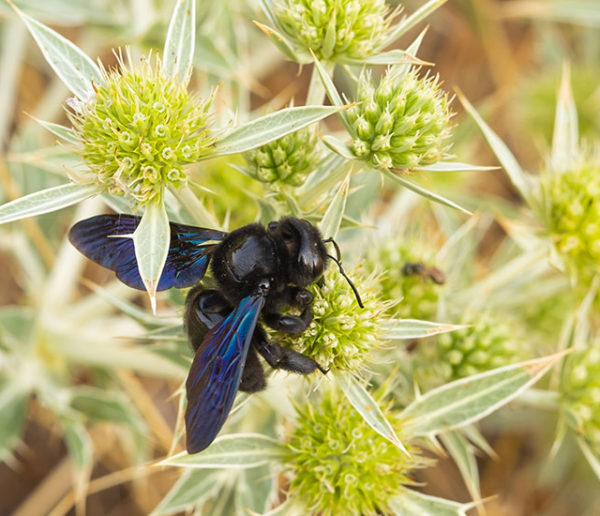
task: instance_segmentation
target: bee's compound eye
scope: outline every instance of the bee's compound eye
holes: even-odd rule
[[[274,231],[278,226],[278,222],[274,221],[270,222],[269,221],[268,227],[267,225],[269,231]]]

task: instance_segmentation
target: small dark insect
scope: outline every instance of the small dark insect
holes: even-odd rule
[[[435,267],[429,267],[419,262],[420,263],[406,262],[402,269],[402,274],[405,276],[418,276],[431,279],[435,284],[441,285],[445,283],[446,277],[443,271]]]
[[[157,290],[194,286],[187,295],[184,321],[186,330],[195,355],[186,383],[188,405],[185,416],[188,453],[197,453],[211,444],[223,425],[233,404],[237,391],[255,392],[265,388],[266,382],[257,351],[271,367],[307,375],[317,370],[327,372],[311,358],[269,340],[263,327],[257,323],[260,315],[265,325],[281,332],[293,334],[303,332],[311,322],[313,295],[305,288],[320,279],[330,259],[335,262],[355,293],[358,303],[362,307],[358,292],[341,267],[339,249],[333,239],[323,240],[318,230],[308,221],[291,217],[286,217],[265,227],[260,224],[249,224],[229,233],[172,223],[170,248]],[[145,290],[138,270],[132,239],[114,237],[132,235],[141,218],[130,215],[101,215],[78,222],[71,228],[69,238],[72,244],[90,259],[116,272],[118,278],[130,287]],[[200,284],[210,262],[217,289],[208,289]],[[288,307],[298,308],[300,315],[283,315],[281,311]],[[336,257],[328,254],[325,245],[331,241],[336,248]]]

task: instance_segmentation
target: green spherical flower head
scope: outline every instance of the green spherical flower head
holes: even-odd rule
[[[600,340],[596,340],[588,349],[575,352],[567,358],[560,386],[560,403],[568,424],[589,442],[597,453],[600,453]]]
[[[359,371],[371,349],[382,346],[380,319],[388,307],[387,303],[381,301],[376,297],[377,281],[374,276],[362,277],[355,271],[349,273],[361,297],[364,307],[360,308],[354,295],[346,280],[340,273],[335,264],[330,264],[324,275],[324,282],[322,286],[315,284],[308,288],[314,294],[314,300],[312,305],[313,319],[306,331],[296,335],[284,335],[277,333],[277,341],[282,344],[308,356],[319,363],[321,367],[335,371]]]
[[[459,379],[517,362],[521,359],[525,353],[519,346],[514,337],[515,333],[514,328],[503,320],[484,314],[480,314],[473,319],[465,318],[463,324],[470,324],[467,328],[439,335],[435,343],[431,342],[423,342],[418,348],[418,354],[416,358],[417,370],[417,375],[425,386],[431,386]]]
[[[574,275],[585,281],[600,271],[600,153],[596,153],[572,169],[545,174],[543,180],[546,225],[558,253],[562,255]]]
[[[311,49],[320,60],[342,61],[346,58],[353,59],[361,59],[374,53],[384,40],[390,21],[388,8],[383,0],[275,0],[273,5],[275,14],[286,36],[305,54],[309,55]]]
[[[388,239],[381,244],[369,247],[363,263],[367,271],[372,273],[381,271],[379,282],[380,289],[379,298],[392,304],[387,312],[390,317],[413,319],[432,320],[436,317],[439,295],[443,281],[443,275],[441,271],[433,266],[433,258],[432,253],[419,249],[418,242],[403,243],[395,239]],[[422,270],[416,270],[420,266]]]
[[[293,503],[302,507],[307,514],[335,515],[350,514],[372,515],[391,513],[387,503],[393,495],[397,493],[402,484],[411,483],[407,475],[412,470],[422,466],[422,460],[411,451],[410,457],[374,431],[342,395],[327,389],[318,404],[309,403],[297,409],[297,426],[288,443],[288,453],[284,461],[291,473],[292,478],[288,492]],[[388,409],[383,408],[384,414],[393,423],[395,415]]]
[[[142,205],[160,199],[165,188],[169,186],[180,187],[186,183],[187,177],[183,166],[196,161],[207,152],[214,140],[208,133],[208,110],[211,99],[202,101],[193,97],[179,80],[162,75],[160,59],[150,56],[129,69],[121,60],[121,71],[104,72],[104,85],[96,87],[96,95],[77,110],[70,113],[78,137],[82,145],[80,153],[84,161],[95,175],[94,179],[106,192],[119,195],[130,195]]]
[[[265,183],[281,183],[293,186],[301,186],[318,163],[320,155],[316,148],[317,142],[316,132],[309,128],[304,128],[246,153],[245,157],[248,164],[248,173],[253,177]]]
[[[357,158],[367,161],[376,168],[385,169],[409,169],[434,163],[448,156],[450,132],[450,115],[448,95],[439,88],[438,78],[431,77],[419,78],[417,69],[405,72],[399,67],[391,67],[377,86],[373,84],[370,73],[364,73],[359,80],[357,99],[359,103],[348,110],[348,117],[354,131],[351,149]]]

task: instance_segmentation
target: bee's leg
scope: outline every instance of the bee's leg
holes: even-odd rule
[[[287,371],[305,375],[312,373],[318,368],[324,374],[328,372],[323,368],[314,360],[300,353],[290,349],[284,348],[278,344],[268,340],[267,336],[263,328],[257,326],[254,336],[253,343],[256,349],[263,357],[270,366],[275,369],[282,369]]]
[[[241,381],[238,389],[245,392],[252,393],[265,389],[266,383],[263,368],[257,356],[255,347],[251,345],[248,352],[242,375]],[[253,344],[256,339],[256,335],[253,338]]]
[[[263,310],[263,321],[270,327],[278,331],[291,334],[300,333],[306,330],[311,322],[313,317],[311,306],[313,295],[307,290],[302,288],[290,286],[287,286],[280,291],[270,293],[268,301]],[[281,310],[289,306],[297,308],[303,308],[302,312],[299,316],[293,315],[282,315]]]

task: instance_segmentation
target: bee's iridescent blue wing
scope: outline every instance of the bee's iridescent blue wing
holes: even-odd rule
[[[187,449],[188,453],[198,453],[211,444],[225,422],[232,406],[240,383],[244,364],[260,312],[264,304],[264,297],[257,295],[244,298],[235,309],[219,324],[211,329],[196,352],[186,383],[187,399],[187,408],[185,413]]]
[[[138,270],[133,240],[124,236],[132,235],[140,221],[140,217],[129,215],[99,215],[76,223],[70,230],[69,239],[78,250],[95,262],[116,272],[118,278],[124,283],[133,288],[144,290],[144,286]],[[214,245],[205,244],[210,241],[221,241],[227,236],[224,232],[179,224],[170,223],[171,238],[168,255],[157,290],[163,290],[173,287],[182,288],[194,285],[202,279],[206,271]]]

